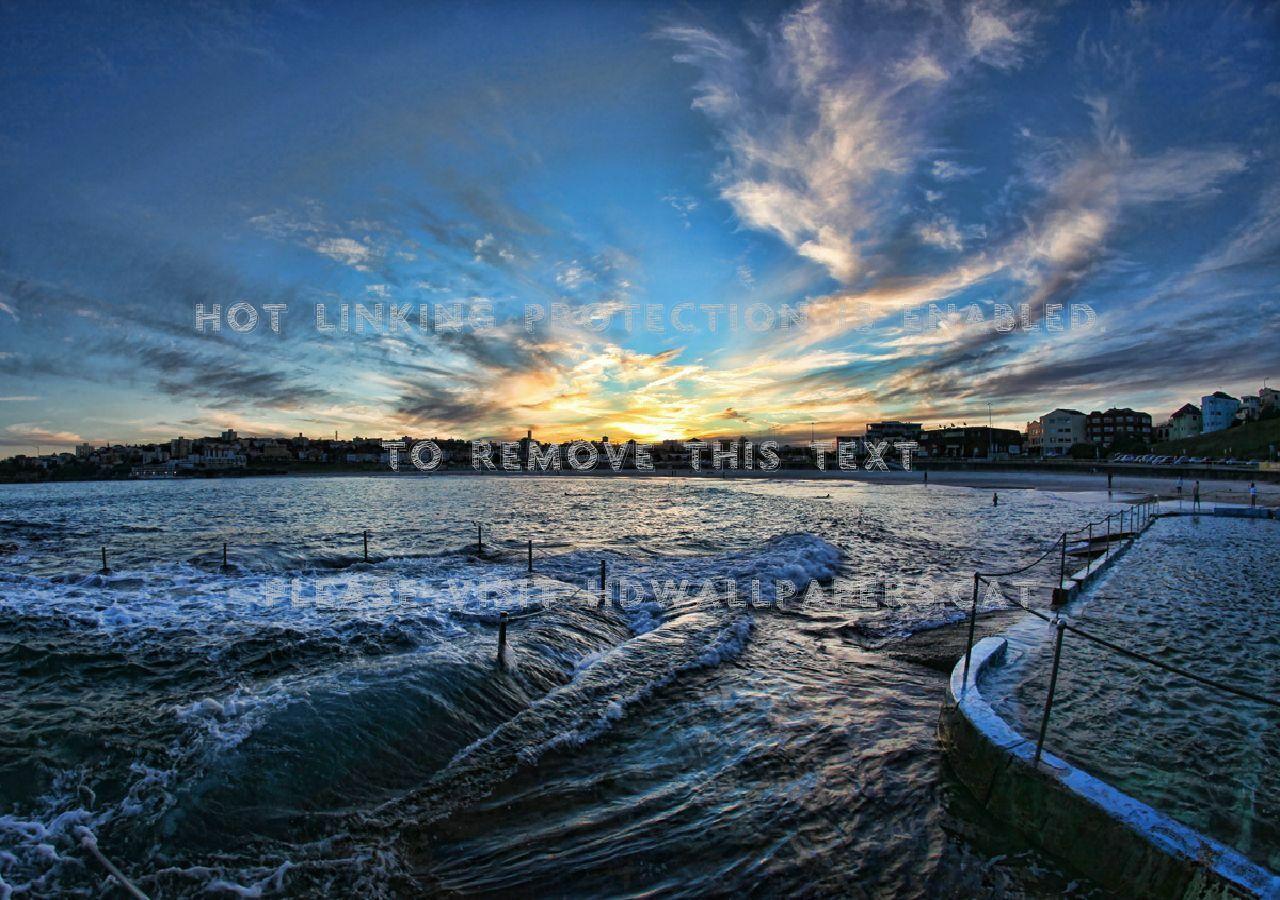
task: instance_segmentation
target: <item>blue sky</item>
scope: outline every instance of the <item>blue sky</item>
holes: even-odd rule
[[[1280,381],[1280,9],[1274,4],[883,3],[665,4],[0,4],[0,443],[15,452],[72,443],[159,439],[237,427],[242,433],[509,436],[531,427],[544,436],[678,437],[723,434],[847,434],[882,416],[943,423],[994,419],[1015,426],[1056,406],[1132,405],[1162,416],[1214,389],[1255,393],[1265,377]],[[318,332],[314,304],[415,304],[461,302],[493,308],[496,324],[483,332]],[[237,303],[287,304],[280,332],[195,331],[194,306]],[[806,307],[804,327],[756,332],[741,325],[744,309]],[[1089,325],[1052,332],[1045,324],[1077,303],[1097,313]],[[526,307],[562,305],[577,319],[525,327]],[[999,306],[1028,309],[1032,328],[996,329]],[[688,333],[669,326],[675,305],[692,304]],[[665,330],[643,328],[645,306],[662,306]],[[945,317],[914,328],[932,303]]]

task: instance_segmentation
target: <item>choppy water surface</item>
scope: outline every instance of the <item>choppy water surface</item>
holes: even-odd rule
[[[1055,753],[1177,819],[1236,848],[1273,871],[1280,871],[1280,710],[1207,687],[1121,656],[1069,633],[1065,637],[1047,744]],[[1069,614],[1074,624],[1109,641],[1209,678],[1266,697],[1280,697],[1280,523],[1197,516],[1159,520]],[[1051,630],[1047,624],[1028,623],[1014,632],[1012,663],[984,682],[984,693],[1025,736],[1038,734],[1052,655]]]
[[[878,650],[895,636],[962,615],[947,595],[966,598],[972,568],[1027,561],[1062,528],[1096,516],[1106,496],[1008,490],[994,510],[987,491],[908,485],[561,477],[399,477],[9,486],[0,495],[0,896],[101,894],[104,876],[77,844],[85,835],[153,895],[494,892],[645,893],[807,892],[930,896],[1057,895],[1076,883],[987,822],[945,776],[934,737],[943,679]],[[875,589],[834,601],[812,592],[776,611],[694,594],[708,578],[870,583]],[[600,560],[611,574],[649,585],[617,611],[596,609]],[[507,666],[495,665],[497,610],[513,611]],[[536,577],[525,577],[525,540],[537,542]],[[653,585],[691,581],[684,600]],[[109,546],[111,574],[97,575],[99,546]],[[479,580],[521,589],[491,592],[464,582]],[[484,551],[475,550],[475,522],[486,523]],[[363,530],[371,531],[371,562],[362,562]]]

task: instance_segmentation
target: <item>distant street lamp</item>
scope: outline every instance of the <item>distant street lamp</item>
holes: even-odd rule
[[[988,460],[991,460],[993,456],[993,444],[992,415],[992,404],[988,401],[988,436],[989,440],[988,453]]]

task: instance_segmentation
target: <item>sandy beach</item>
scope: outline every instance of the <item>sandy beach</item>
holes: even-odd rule
[[[713,470],[663,469],[647,472],[625,469],[615,473],[606,469],[578,471],[566,468],[556,472],[476,472],[469,470],[445,470],[434,475],[502,477],[618,477],[719,479],[723,478],[773,480],[854,481],[899,486],[926,483],[926,471],[806,470]],[[1081,473],[1054,471],[966,470],[932,470],[927,472],[927,483],[932,486],[960,487],[999,490],[1043,490],[1061,492],[1104,492],[1108,490],[1106,473]],[[1173,472],[1167,477],[1115,475],[1109,488],[1115,496],[1155,496],[1164,501],[1182,499],[1191,504],[1195,479],[1181,479]],[[1249,480],[1200,479],[1201,504],[1226,504],[1249,505]],[[1257,480],[1257,506],[1280,509],[1280,484]],[[385,475],[420,477],[409,470]]]

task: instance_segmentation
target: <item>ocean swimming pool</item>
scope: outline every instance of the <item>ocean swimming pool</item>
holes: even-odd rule
[[[1273,871],[1280,870],[1280,709],[1214,689],[1120,655],[1067,632],[1045,748],[1181,822],[1234,847]],[[1066,611],[1071,623],[1106,640],[1198,674],[1265,697],[1280,697],[1280,522],[1201,516],[1162,518],[1130,548],[1130,552]],[[1009,632],[1009,663],[984,679],[984,697],[1022,734],[1034,739],[1040,727],[1052,658],[1053,628],[1030,617]]]

